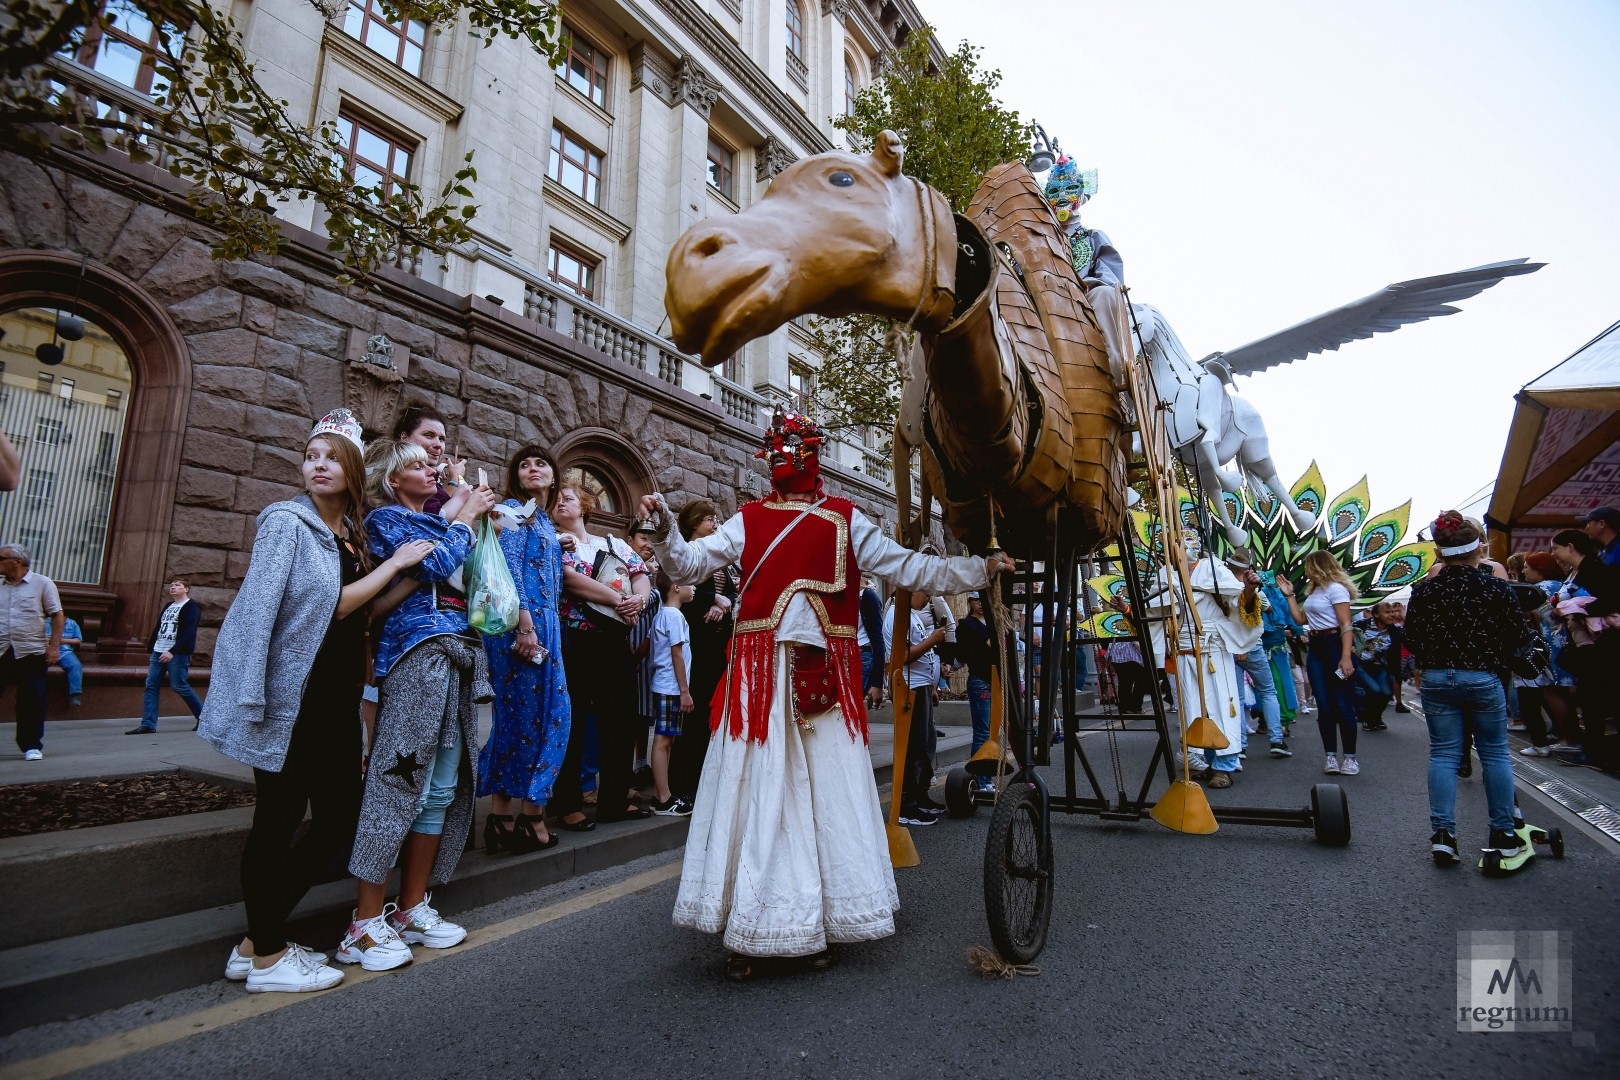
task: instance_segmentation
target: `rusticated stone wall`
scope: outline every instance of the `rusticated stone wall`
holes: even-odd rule
[[[628,477],[631,487],[659,486],[675,504],[701,495],[730,511],[739,503],[739,478],[756,493],[764,491],[763,466],[753,458],[760,431],[725,414],[716,405],[479,297],[456,296],[398,270],[384,270],[369,291],[337,286],[319,237],[288,227],[289,245],[267,261],[221,262],[210,258],[208,231],[185,214],[166,177],[127,163],[73,161],[74,171],[51,170],[0,153],[0,256],[86,256],[93,274],[147,296],[168,313],[189,360],[186,419],[172,503],[127,507],[112,521],[110,550],[142,528],[169,536],[161,577],[104,582],[122,600],[121,611],[103,630],[104,657],[115,641],[145,640],[167,575],[185,575],[204,611],[198,649],[210,653],[215,634],[246,568],[258,510],[299,490],[299,460],[313,418],[343,402],[350,330],[388,336],[407,374],[404,396],[429,398],[447,416],[452,435],[471,464],[500,477],[508,454],[524,443],[564,444],[583,429],[617,434],[638,450],[643,475]],[[862,478],[832,472],[829,487],[856,500],[876,522],[893,522],[893,496]],[[125,341],[137,380],[130,415],[138,412],[153,341]],[[150,435],[136,431],[125,444],[125,468]],[[144,201],[120,189],[131,183],[147,193]]]

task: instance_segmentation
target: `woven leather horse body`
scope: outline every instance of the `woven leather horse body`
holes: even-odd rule
[[[897,432],[896,460],[903,470],[910,445],[920,448],[926,490],[941,503],[949,530],[976,552],[986,550],[992,535],[1013,556],[1040,558],[1049,551],[1058,509],[1070,509],[1065,543],[1087,552],[1116,536],[1124,519],[1128,437],[1109,367],[1106,346],[1049,206],[1023,164],[1007,163],[988,172],[966,215],[953,218],[942,195],[901,172],[900,139],[886,131],[866,156],[835,151],[798,161],[778,175],[763,199],[738,215],[698,222],[676,242],[666,266],[666,306],[676,344],[714,368],[742,346],[802,314],[837,316],[866,311],[917,329],[923,347],[912,355]],[[903,471],[896,478],[904,505],[910,498]]]
[[[1081,535],[1069,538],[1086,551],[1116,534],[1124,517],[1127,435],[1109,367],[1105,342],[1040,189],[1022,162],[999,165],[986,174],[964,217],[957,217],[957,308],[949,326],[922,341],[926,374],[922,456],[927,486],[942,505],[949,528],[973,550],[983,550],[992,534],[992,499],[997,539],[1013,555],[1039,557],[1049,541],[1051,509],[1062,504],[1076,509]]]

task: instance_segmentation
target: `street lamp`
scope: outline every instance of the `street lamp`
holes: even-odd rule
[[[1026,164],[1031,173],[1042,173],[1051,169],[1055,163],[1056,155],[1061,152],[1056,141],[1050,138],[1038,121],[1035,125],[1034,148]]]

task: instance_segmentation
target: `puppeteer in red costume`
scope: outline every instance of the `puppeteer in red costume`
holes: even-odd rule
[[[967,592],[987,585],[988,561],[976,557],[942,558],[911,551],[889,539],[849,501],[823,493],[818,456],[824,433],[805,416],[777,411],[760,454],[771,466],[773,494],[744,506],[715,533],[689,542],[667,528],[670,515],[661,495],[649,496],[643,506],[667,531],[655,540],[660,566],[677,582],[697,582],[724,566],[740,562],[742,583],[728,665],[711,710],[711,738],[695,803],[674,919],[676,924],[723,935],[726,947],[743,956],[825,956],[829,944],[877,939],[894,933],[898,898],[870,756],[856,632],[862,571],[901,587],[945,594]]]

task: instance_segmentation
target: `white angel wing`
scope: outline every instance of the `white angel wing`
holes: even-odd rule
[[[1205,361],[1220,359],[1233,374],[1251,374],[1319,352],[1336,350],[1343,344],[1458,311],[1451,303],[1479,294],[1505,278],[1535,272],[1545,265],[1520,258],[1441,275],[1392,284],[1373,294],[1236,349],[1214,354]]]

